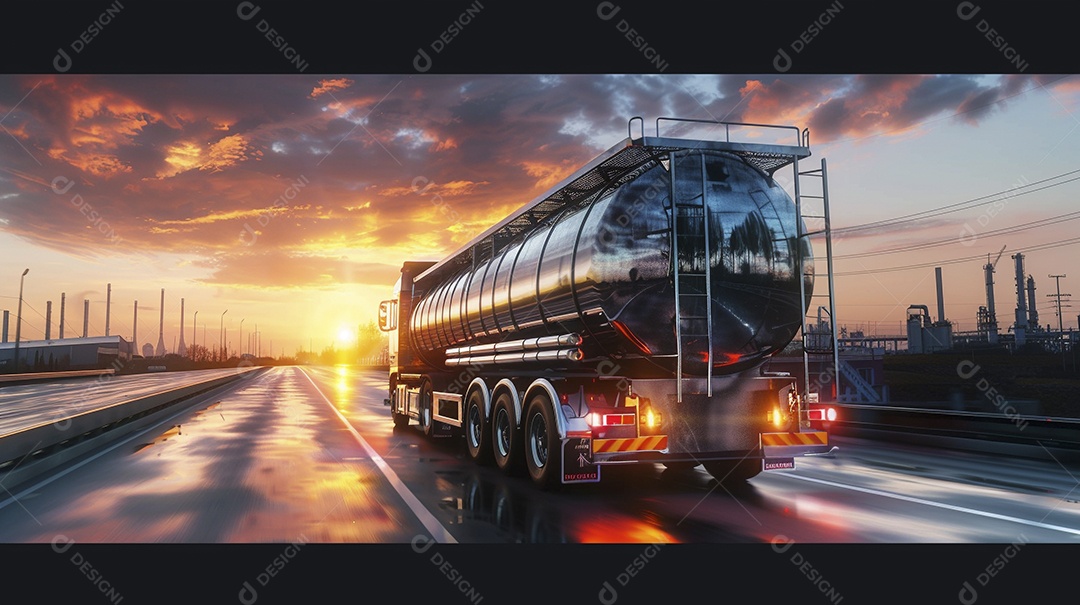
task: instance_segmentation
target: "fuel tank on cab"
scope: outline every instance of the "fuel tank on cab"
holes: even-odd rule
[[[808,238],[802,237],[794,202],[773,178],[732,153],[714,150],[680,150],[670,159],[656,163],[637,177],[536,225],[468,269],[425,287],[410,319],[410,339],[414,348],[430,365],[443,365],[447,348],[556,335],[580,334],[585,361],[561,361],[567,367],[606,358],[657,376],[672,376],[680,350],[684,375],[705,375],[709,363],[714,374],[746,370],[783,349],[798,332],[813,290],[813,264]],[[800,255],[807,298],[801,300],[799,279]]]

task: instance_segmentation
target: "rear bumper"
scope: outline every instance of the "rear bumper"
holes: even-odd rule
[[[801,432],[762,433],[760,437],[762,454],[766,458],[783,458],[799,456],[810,454],[822,454],[827,453],[831,450],[827,433],[822,431],[808,431]]]
[[[666,449],[667,436],[657,436],[622,439],[592,439],[593,460],[598,464],[643,462],[702,461],[726,459],[760,459],[791,458],[805,455],[826,454],[832,450],[827,433],[822,431],[760,433],[759,438],[759,447],[756,451],[752,449],[685,453],[673,453]]]

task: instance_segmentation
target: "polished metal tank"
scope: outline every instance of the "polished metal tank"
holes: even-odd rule
[[[808,238],[803,238],[794,202],[770,174],[733,153],[712,149],[684,149],[668,152],[616,186],[601,189],[584,203],[572,205],[526,229],[494,251],[422,288],[408,327],[411,344],[427,363],[437,367],[447,365],[447,357],[471,346],[573,334],[580,340],[580,354],[556,359],[520,358],[519,365],[539,364],[578,367],[590,360],[609,359],[642,375],[671,376],[681,350],[683,375],[705,376],[710,364],[712,375],[743,371],[784,348],[798,332],[813,288],[812,256]],[[806,280],[805,299],[800,300],[799,266]],[[671,181],[673,157],[675,185]]]

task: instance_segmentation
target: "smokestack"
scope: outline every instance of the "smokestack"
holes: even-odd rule
[[[945,317],[943,295],[942,268],[940,267],[935,268],[936,277],[937,299],[938,322],[945,322]]]
[[[87,339],[88,335],[88,323],[89,309],[90,303],[89,299],[84,299],[84,313],[83,330],[82,337]]]
[[[134,348],[133,350],[137,352],[138,351],[137,334],[137,318],[138,304],[137,300],[134,300],[133,321],[132,344]]]
[[[62,293],[61,296],[60,317],[59,324],[59,338],[63,340],[65,333],[65,313],[66,297],[66,293]]]
[[[111,305],[111,282],[107,286],[106,314],[105,323],[105,336],[110,336],[110,327]]]
[[[184,339],[184,317],[185,313],[184,309],[185,305],[184,297],[181,300],[181,317],[180,328],[179,345],[176,353],[182,357],[187,356],[187,348]]]
[[[999,339],[994,296],[994,282],[993,278],[994,272],[994,265],[990,263],[988,258],[988,263],[984,266],[987,307],[987,317],[988,343],[994,345],[998,344]]]
[[[9,310],[4,310],[3,313],[2,338],[2,343],[7,343],[9,340],[8,336],[9,332],[9,317],[10,313]]]
[[[51,330],[52,308],[52,301],[47,301],[46,308],[46,316],[45,339],[46,341],[51,340]]]
[[[159,324],[159,339],[156,351],[156,357],[164,357],[166,353],[163,335],[164,306],[165,302],[165,291],[163,288],[161,291],[160,315]]]
[[[1020,252],[1012,257],[1015,261],[1015,274],[1017,298],[1017,306],[1015,312],[1015,320],[1014,327],[1015,343],[1017,347],[1023,346],[1026,342],[1027,312],[1027,306],[1025,296],[1025,287],[1024,268],[1023,263],[1024,257]]]
[[[1040,329],[1036,301],[1035,282],[1032,276],[1030,274],[1027,278],[1028,321],[1028,328],[1034,330]]]

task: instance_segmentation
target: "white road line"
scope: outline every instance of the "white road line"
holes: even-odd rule
[[[865,493],[919,504],[996,519],[1030,526],[1042,529],[1061,532],[1080,536],[1080,529],[1072,528],[1044,523],[970,508],[947,504],[875,489],[843,484],[821,479],[814,478],[801,475],[784,473],[783,475],[791,478]]]
[[[299,368],[303,374],[309,381],[354,437],[412,511],[436,541],[440,543],[457,543],[456,539],[447,530],[407,487],[385,461],[356,430],[348,420],[326,396],[303,368]]]

